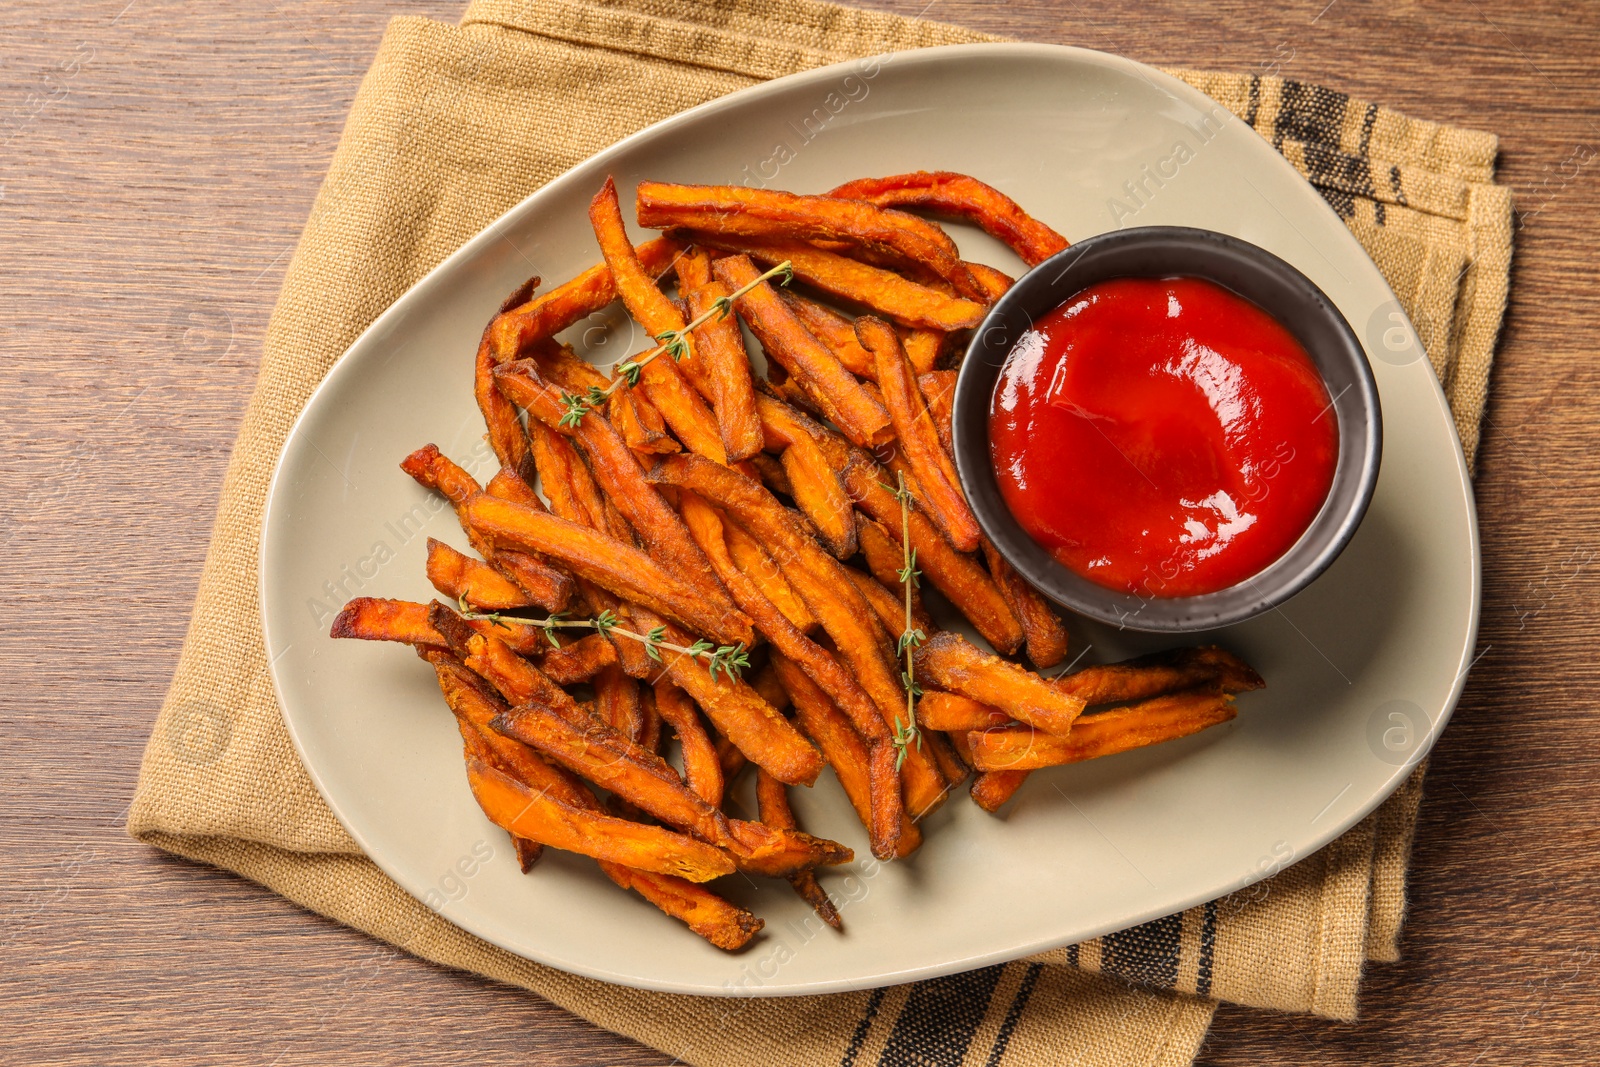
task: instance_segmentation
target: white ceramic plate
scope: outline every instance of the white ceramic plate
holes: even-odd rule
[[[1468,668],[1478,611],[1479,567],[1471,490],[1446,403],[1414,338],[1395,348],[1394,294],[1337,216],[1264,140],[1202,95],[1153,69],[1111,55],[1051,46],[994,45],[934,49],[822,69],[764,84],[697,108],[630,137],[538,191],[440,265],[377,320],[329,373],[290,437],[271,490],[262,544],[262,610],[278,697],[303,760],[333,810],[370,857],[407,890],[474,934],[534,960],[615,983],[696,994],[811,994],[902,982],[996,963],[1147,921],[1235,890],[1325,845],[1389,796],[1442,730]],[[768,920],[765,934],[741,955],[721,953],[604,878],[588,859],[548,852],[532,876],[520,875],[506,837],[477,810],[462,774],[459,740],[427,666],[400,647],[328,639],[329,615],[350,594],[429,599],[423,568],[426,535],[463,545],[452,513],[397,470],[399,458],[430,440],[484,477],[492,470],[470,389],[470,362],[481,330],[501,299],[532,272],[559,281],[598,261],[585,204],[609,172],[629,203],[635,181],[752,182],[811,193],[851,178],[924,169],[966,170],[996,185],[1073,240],[1122,225],[1179,224],[1225,231],[1271,250],[1311,276],[1362,334],[1392,330],[1375,368],[1387,427],[1382,473],[1366,523],[1333,569],[1281,610],[1217,635],[1261,670],[1269,688],[1241,697],[1237,721],[1176,743],[1034,775],[999,819],[958,797],[928,821],[925,847],[910,861],[876,865],[846,800],[829,775],[794,800],[804,827],[852,845],[862,860],[823,879],[843,903],[844,935],[820,929],[786,885],[725,878],[718,886]],[[1118,658],[1172,642],[1083,625],[1073,631],[1080,662]],[[622,355],[615,313],[574,330],[606,364]],[[956,228],[964,254],[1016,273],[1021,265],[981,232]]]

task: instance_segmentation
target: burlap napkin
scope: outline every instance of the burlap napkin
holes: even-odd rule
[[[1152,924],[1029,960],[908,986],[807,999],[706,999],[639,992],[572,976],[518,958],[471,937],[396,887],[361,855],[316,792],[292,749],[272,692],[257,619],[257,548],[264,492],[289,426],[326,369],[372,319],[448,253],[541,184],[641,126],[763,79],[882,51],[989,39],[961,29],[799,0],[609,0],[476,0],[458,28],[408,17],[392,23],[363,87],[291,265],[269,329],[258,386],[239,433],[180,666],[145,754],[128,828],[141,841],[242,874],[309,908],[426,958],[530,989],[579,1015],[696,1065],[799,1064],[1189,1064],[1218,1000],[1352,1018],[1363,961],[1396,959],[1406,861],[1421,788],[1420,770],[1388,804],[1336,842],[1249,890]],[[1419,121],[1313,86],[1266,77],[1178,72],[1268,136],[1329,198],[1381,267],[1422,334],[1472,457],[1506,291],[1511,236],[1509,195],[1492,183],[1495,137]]]

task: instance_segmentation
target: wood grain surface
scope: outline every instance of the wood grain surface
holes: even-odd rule
[[[0,16],[0,265],[0,1000],[0,1063],[337,1064],[665,1064],[664,1056],[593,1028],[525,993],[434,967],[304,912],[254,885],[135,844],[121,830],[142,747],[178,655],[225,463],[283,269],[387,18],[405,13],[455,20],[461,0],[290,0],[270,6],[115,0],[65,4],[12,0]],[[1596,250],[1600,240],[1600,7],[1548,0],[1159,0],[872,3],[1021,38],[1109,49],[1151,63],[1279,73],[1327,84],[1425,117],[1495,130],[1520,209],[1512,304],[1497,363],[1478,480],[1486,587],[1479,660],[1428,776],[1401,964],[1373,967],[1362,990],[1363,1019],[1350,1025],[1224,1007],[1201,1057],[1205,1064],[1564,1064],[1590,1061],[1600,1046],[1600,779],[1594,702],[1600,670],[1596,601],[1600,543]]]

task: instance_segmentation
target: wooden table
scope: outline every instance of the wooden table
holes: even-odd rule
[[[288,0],[270,8],[115,0],[61,6],[28,0],[7,5],[0,84],[0,244],[4,244],[0,332],[0,690],[5,740],[0,757],[0,1063],[289,1063],[664,1063],[662,1055],[595,1029],[527,994],[425,964],[299,909],[252,884],[139,846],[121,831],[143,744],[178,654],[222,475],[282,271],[387,17],[404,12],[455,20],[461,0]],[[1595,570],[1600,521],[1596,245],[1600,243],[1599,8],[1542,0],[1301,0],[1284,6],[1237,0],[1069,3],[932,0],[926,15],[1022,38],[1085,45],[1156,63],[1283,73],[1503,136],[1502,176],[1517,189],[1520,214],[1513,300],[1497,364],[1478,480],[1486,601],[1478,663],[1427,780],[1402,964],[1374,968],[1363,989],[1363,1021],[1343,1024],[1223,1008],[1201,1059],[1206,1064],[1571,1064],[1600,1048],[1600,932],[1596,932],[1600,793],[1593,702],[1600,676]],[[911,15],[927,0],[873,0]]]

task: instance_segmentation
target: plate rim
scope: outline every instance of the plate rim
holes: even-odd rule
[[[263,504],[257,556],[258,613],[269,674],[281,716],[300,762],[329,810],[371,863],[416,902],[428,906],[379,856],[331,795],[289,712],[278,660],[272,657],[272,627],[268,609],[268,554],[275,514],[281,509],[285,462],[319,400],[355,352],[402,314],[415,295],[499,239],[501,228],[530,209],[531,202],[578,180],[578,175],[674,128],[729,108],[740,108],[796,85],[859,71],[864,64],[961,62],[971,58],[1035,57],[1112,69],[1139,77],[1202,111],[1223,105],[1168,72],[1121,55],[1076,46],[1028,42],[998,42],[949,45],[887,52],[850,59],[754,84],[656,121],[580,161],[495,217],[401,293],[332,361],[290,425],[274,463]],[[802,996],[853,991],[929,979],[1014,960],[1133,927],[1225,896],[1276,874],[1253,869],[1219,886],[1208,886],[1133,917],[1061,936],[1041,937],[1021,947],[1010,947],[931,965],[921,965],[866,977],[761,986],[759,994],[721,986],[641,978],[579,960],[542,958],[504,944],[494,934],[432,908],[438,917],[502,950],[543,966],[617,985],[666,993],[737,998]],[[1430,370],[1427,379],[1453,441],[1454,472],[1464,494],[1470,564],[1470,586],[1463,648],[1453,684],[1419,748],[1346,818],[1334,821],[1294,855],[1298,863],[1349,831],[1391,797],[1429,755],[1452,717],[1473,664],[1481,619],[1482,557],[1474,487],[1443,386]],[[1249,126],[1244,129],[1269,149],[1270,161],[1312,190],[1317,208],[1343,221],[1292,164]],[[1397,307],[1399,300],[1375,263],[1373,273]]]

